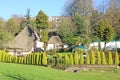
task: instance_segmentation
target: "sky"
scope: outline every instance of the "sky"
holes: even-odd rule
[[[30,9],[30,13],[31,17],[35,17],[41,9],[42,10],[43,10],[45,14],[47,14],[49,16],[58,16],[62,15],[62,12],[64,8],[65,4],[67,1],[68,0],[2,0],[0,3],[0,18],[4,18],[2,19],[7,20],[10,18],[11,18],[11,16],[16,14],[17,15],[22,16],[26,15],[27,11],[27,9]],[[95,0],[95,3],[100,4],[98,3],[102,0]]]
[[[63,8],[67,0],[4,0],[0,2],[0,17],[6,20],[10,18],[11,16],[15,14],[20,15],[26,15],[27,11],[27,9],[30,9],[30,13],[31,17],[35,17],[41,9],[42,10],[43,10],[45,14],[47,14],[49,16],[60,16],[62,13]]]

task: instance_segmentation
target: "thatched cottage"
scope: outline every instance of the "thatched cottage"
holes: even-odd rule
[[[47,47],[47,50],[55,49],[59,49],[63,47],[61,45],[63,44],[59,36],[53,36],[49,39]]]
[[[37,42],[38,37],[36,33],[29,27],[25,27],[14,39],[14,40],[9,43],[9,48],[8,49],[9,53],[13,55],[18,55],[16,56],[21,55],[25,55],[32,52],[33,51],[37,48],[37,44],[38,40]],[[43,43],[40,44],[43,45]]]

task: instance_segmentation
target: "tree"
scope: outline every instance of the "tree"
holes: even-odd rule
[[[106,48],[106,43],[111,41],[112,40],[114,35],[114,31],[110,24],[109,25],[108,21],[104,20],[101,20],[99,24],[95,27],[95,34],[99,39],[100,40],[105,42],[104,51]]]
[[[47,65],[47,58],[46,53],[43,53],[42,56],[42,65]]]
[[[108,64],[111,65],[113,64],[113,61],[111,52],[109,52],[108,57]]]
[[[63,19],[60,23],[60,27],[59,25],[58,30],[57,32],[60,36],[62,39],[62,41],[71,45],[75,43],[74,41],[75,37],[74,39],[75,36],[74,36],[76,32],[76,28],[75,28],[73,23],[71,19],[69,18],[65,18],[67,19]]]
[[[97,64],[100,65],[101,63],[101,55],[99,51],[98,50],[97,57]]]
[[[70,60],[67,54],[65,56],[65,65],[69,65],[70,64]]]
[[[0,30],[0,42],[1,46],[0,44],[0,49],[5,49],[6,48],[6,44],[7,46],[9,42],[10,41],[15,37],[9,32]]]
[[[104,52],[102,52],[101,57],[101,63],[102,65],[106,65],[107,64],[106,61],[106,57]]]
[[[86,64],[89,65],[90,63],[90,58],[88,53],[86,56]]]
[[[18,25],[13,18],[10,18],[5,24],[5,29],[6,31],[11,33],[11,34],[15,36],[15,35],[18,31],[18,27],[19,29]]]
[[[83,52],[82,54],[81,52],[80,57],[80,64],[84,64]]]
[[[74,56],[74,64],[77,65],[79,64],[78,54],[77,51],[75,51]]]
[[[118,65],[119,63],[119,56],[117,51],[115,54],[115,65]]]
[[[42,10],[40,10],[36,17],[36,27],[39,32],[40,39],[43,43],[44,41],[44,50],[46,50],[46,45],[48,44],[46,44],[48,40],[48,30],[49,26],[48,17]]]
[[[27,26],[33,28],[31,29],[36,30],[35,24],[35,20],[33,19],[31,19],[30,14],[30,9],[27,9],[27,14],[26,14],[24,19],[22,20],[20,24],[20,28],[23,29]]]
[[[71,53],[69,56],[70,61],[70,65],[73,65],[74,63],[73,59],[73,55]]]
[[[83,16],[90,14],[93,9],[93,4],[92,0],[68,0],[65,5],[64,10],[64,15],[70,16],[74,16],[76,14],[74,13],[79,13],[81,15],[85,15]]]
[[[42,29],[46,29],[49,28],[48,17],[42,10],[40,10],[36,17],[36,26],[38,30]]]
[[[108,10],[106,14],[106,18],[107,18],[114,29],[115,33],[115,38],[114,36],[115,40],[119,40],[120,38],[120,14],[119,16],[120,12],[120,0],[110,0]]]
[[[91,52],[91,57],[90,55],[91,60],[91,64],[95,64],[95,53],[93,52]]]

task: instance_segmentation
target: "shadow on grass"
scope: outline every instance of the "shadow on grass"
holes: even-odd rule
[[[29,79],[22,76],[18,74],[5,73],[1,73],[7,77],[11,78],[13,80],[31,80],[33,79]]]

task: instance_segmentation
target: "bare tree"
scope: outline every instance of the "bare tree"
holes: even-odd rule
[[[91,0],[68,0],[65,6],[64,11],[64,15],[70,16],[74,16],[76,14],[74,13],[79,13],[81,15],[85,15],[90,14],[93,9],[93,1]]]

